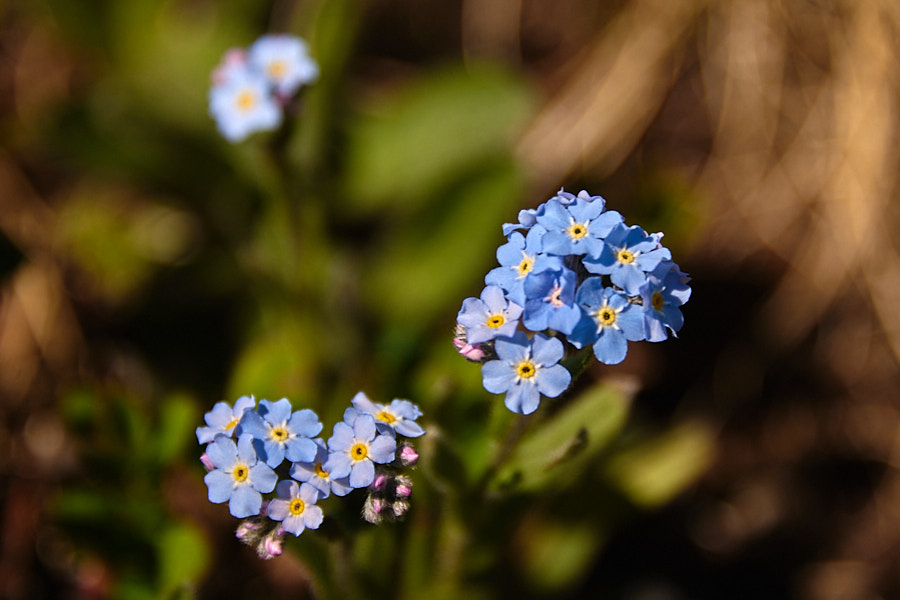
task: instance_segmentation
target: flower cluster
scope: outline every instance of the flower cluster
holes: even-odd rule
[[[519,222],[502,225],[508,241],[497,249],[498,266],[487,274],[480,298],[466,298],[459,313],[454,343],[460,353],[470,360],[482,363],[483,386],[491,393],[506,394],[505,404],[513,412],[528,414],[537,409],[541,396],[557,397],[571,384],[571,373],[560,362],[566,354],[566,342],[578,350],[590,346],[598,361],[614,365],[625,359],[628,341],[662,342],[684,325],[680,308],[690,297],[689,277],[671,260],[671,252],[661,244],[663,233],[648,233],[638,226],[627,226],[620,212],[606,210],[604,198],[581,191],[577,196],[563,190],[536,208],[519,212]]]
[[[281,124],[283,117],[283,108],[302,85],[311,83],[318,78],[318,66],[308,55],[306,44],[300,38],[282,34],[262,36],[246,50],[237,48],[229,50],[212,74],[212,87],[209,94],[209,110],[223,136],[231,142],[239,142],[255,131],[273,130]]]
[[[306,528],[317,529],[325,517],[317,502],[331,495],[345,496],[355,489],[368,488],[369,496],[364,505],[363,517],[371,522],[381,522],[385,507],[390,508],[390,518],[399,518],[406,512],[413,483],[402,471],[415,464],[418,456],[406,438],[418,437],[426,433],[415,420],[422,414],[412,402],[396,399],[386,405],[374,403],[361,391],[355,396],[327,442],[318,436],[323,427],[316,414],[308,409],[294,411],[288,399],[255,401],[252,396],[241,397],[232,406],[220,401],[205,416],[206,426],[196,428],[199,443],[207,445],[201,460],[208,470],[204,480],[208,488],[208,499],[214,503],[228,502],[231,515],[245,519],[238,528],[236,535],[266,559],[280,554],[284,536],[289,532],[298,537]],[[275,497],[263,498],[274,491]]]

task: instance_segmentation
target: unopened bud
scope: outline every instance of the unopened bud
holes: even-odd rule
[[[409,502],[403,500],[399,500],[393,503],[392,508],[395,517],[399,518],[403,516],[408,510],[410,506]]]
[[[215,469],[215,467],[210,459],[205,452],[200,456],[200,461],[206,469],[207,471],[211,471]]]
[[[403,466],[410,466],[417,463],[419,456],[418,454],[412,446],[408,444],[405,444],[401,447],[399,455],[400,461]]]
[[[404,485],[399,485],[395,488],[395,492],[397,496],[402,498],[406,498],[410,496],[412,490],[410,486]]]
[[[370,486],[373,490],[379,491],[383,489],[385,484],[386,478],[384,474],[378,474],[375,478],[373,482]]]

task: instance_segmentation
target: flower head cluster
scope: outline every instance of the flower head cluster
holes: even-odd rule
[[[273,130],[281,124],[283,117],[283,108],[302,85],[314,82],[318,76],[318,66],[308,55],[307,46],[302,39],[285,34],[263,35],[247,49],[232,49],[227,51],[221,62],[212,73],[212,87],[209,94],[209,110],[223,136],[231,142],[239,142],[256,131]]]
[[[207,445],[201,460],[208,470],[205,479],[209,500],[214,503],[228,502],[230,514],[244,520],[238,528],[236,537],[255,548],[261,557],[270,558],[279,554],[285,534],[299,535],[306,529],[317,529],[325,517],[317,502],[331,495],[345,496],[355,489],[370,489],[369,508],[375,495],[384,496],[385,481],[396,482],[391,493],[405,502],[411,492],[412,482],[402,471],[415,464],[418,456],[407,439],[422,436],[426,432],[415,420],[422,415],[418,407],[407,400],[396,399],[386,405],[375,403],[360,391],[352,400],[353,406],[346,409],[343,420],[336,424],[327,442],[317,435],[323,430],[316,413],[308,409],[294,411],[288,399],[255,401],[252,396],[241,397],[232,406],[219,402],[205,416],[206,426],[196,429],[198,441]],[[372,509],[366,508],[363,516],[374,523],[368,516]],[[398,508],[394,512],[398,518],[406,511]],[[275,491],[275,497],[263,496]]]
[[[671,252],[661,244],[662,233],[651,234],[636,226],[628,226],[620,213],[606,210],[604,198],[581,191],[577,196],[562,190],[536,209],[520,211],[518,222],[502,225],[508,241],[497,249],[498,266],[487,274],[480,298],[466,298],[458,315],[454,346],[469,360],[482,363],[483,386],[492,393],[506,394],[506,406],[514,412],[528,414],[537,409],[541,396],[556,397],[569,387],[572,376],[559,362],[566,356],[566,343],[577,349],[590,347],[599,362],[615,365],[626,358],[628,342],[665,340],[684,324],[680,308],[690,297],[689,277],[671,260]]]

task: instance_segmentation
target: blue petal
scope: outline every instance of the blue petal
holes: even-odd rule
[[[568,342],[577,348],[582,348],[595,342],[599,334],[597,324],[593,317],[583,313],[581,319],[578,324],[567,337]]]
[[[581,318],[581,311],[579,307],[574,305],[565,305],[558,307],[551,308],[549,312],[549,317],[547,320],[547,326],[551,329],[567,335],[571,333],[578,324]]]
[[[537,388],[540,393],[551,398],[556,397],[566,390],[571,382],[571,375],[567,369],[561,365],[556,364],[548,368],[541,368],[535,376]]]
[[[283,398],[275,402],[265,401],[261,401],[260,404],[267,403],[268,412],[263,415],[268,422],[274,425],[279,425],[287,421],[290,417],[292,409],[290,401],[286,398]]]
[[[539,365],[548,366],[558,363],[562,358],[564,354],[564,348],[562,342],[557,338],[553,337],[549,338],[539,334],[532,339],[532,348],[531,355],[533,360]]]
[[[351,486],[355,488],[362,488],[371,484],[374,479],[374,466],[372,462],[368,460],[362,460],[353,465],[351,469],[349,481]]]
[[[513,232],[509,237],[508,243],[499,246],[495,254],[500,265],[507,267],[520,264],[522,257],[522,252],[526,246],[525,237],[519,232]]]
[[[618,325],[622,331],[625,338],[630,341],[640,341],[645,339],[643,314],[641,309],[633,305],[629,305],[628,307],[619,312],[616,321],[616,325]]]
[[[425,430],[416,422],[409,420],[397,421],[394,428],[398,434],[410,438],[418,437],[424,434]]]
[[[511,388],[505,398],[505,404],[509,410],[516,413],[525,414],[529,414],[535,411],[539,405],[540,401],[540,395],[535,385],[523,382],[516,385]]]
[[[627,294],[632,295],[638,294],[640,286],[646,281],[646,274],[639,269],[633,264],[622,265],[611,273],[611,278],[612,282],[623,289]]]
[[[315,412],[309,409],[302,409],[302,410],[294,412],[289,421],[288,428],[292,433],[309,438],[311,438],[319,434],[322,429],[322,425],[318,417]]]
[[[332,452],[349,449],[354,442],[354,431],[349,425],[343,422],[340,422],[335,424],[332,437],[327,442],[328,447]]]
[[[316,456],[318,448],[314,441],[308,438],[299,437],[290,439],[285,445],[285,450],[284,454],[288,461],[293,462],[310,462],[314,460]]]
[[[513,366],[506,362],[499,360],[483,363],[482,368],[483,386],[489,392],[497,394],[506,392],[512,386],[516,379],[516,375]]]
[[[239,434],[249,434],[258,439],[265,439],[268,434],[268,428],[263,419],[256,411],[249,410],[242,415],[239,427]]]
[[[237,448],[235,444],[229,437],[223,436],[219,436],[208,446],[206,451],[207,455],[214,466],[221,469],[226,469],[231,467],[237,460]]]
[[[211,503],[220,503],[224,502],[230,498],[234,487],[234,480],[231,475],[221,470],[215,470],[205,474],[204,481],[208,488],[208,498]]]
[[[272,520],[279,521],[283,521],[290,514],[289,509],[290,501],[283,499],[274,499],[269,502],[267,509],[267,514]]]
[[[261,508],[262,498],[259,492],[255,491],[251,486],[243,485],[234,489],[229,502],[229,509],[231,514],[236,517],[241,518],[258,515]]]
[[[323,512],[320,507],[313,505],[312,506],[308,506],[302,515],[303,520],[306,527],[312,529],[317,529],[321,524],[323,520]]]
[[[366,413],[362,413],[357,419],[353,426],[354,436],[357,440],[364,441],[369,441],[375,438],[376,432],[376,427],[374,419]]]
[[[258,449],[259,445],[257,442],[257,452],[259,459],[264,461],[267,465],[274,468],[281,464],[285,457],[285,451],[284,444],[274,440],[268,439],[263,442],[263,449],[261,453]]]
[[[522,360],[528,356],[529,348],[529,344],[527,336],[524,332],[517,331],[515,335],[510,338],[498,338],[495,343],[495,351],[498,357],[503,361],[514,363]]]
[[[394,460],[394,455],[396,448],[396,442],[393,437],[385,435],[379,435],[369,444],[368,453],[369,458],[373,461],[381,464],[390,462]]]
[[[267,493],[273,490],[278,480],[277,474],[270,468],[264,464],[258,463],[250,468],[250,479],[253,488],[260,492]]]
[[[346,476],[351,472],[352,462],[348,453],[343,451],[332,452],[322,468],[328,472],[331,478],[341,478]]]
[[[596,358],[602,363],[610,365],[620,363],[625,358],[627,351],[627,342],[625,337],[620,331],[610,328],[604,328],[601,332],[593,347]]]

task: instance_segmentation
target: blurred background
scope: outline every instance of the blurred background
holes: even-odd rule
[[[334,543],[306,532],[281,558],[263,563],[233,538],[234,518],[207,501],[194,430],[213,403],[248,394],[315,408],[329,429],[360,388],[378,402],[405,396],[421,405],[427,429],[410,520],[361,531],[349,555],[359,571],[355,592],[373,596],[613,598],[648,600],[707,598],[887,599],[900,597],[900,371],[900,259],[896,249],[900,94],[900,5],[892,0],[446,0],[279,0],[249,3],[236,0],[14,0],[0,4],[0,592],[3,598],[313,597]],[[478,295],[502,238],[499,226],[562,188],[601,195],[631,223],[659,232],[694,286],[680,337],[661,344],[632,344],[624,364],[590,368],[581,385],[606,389],[612,399],[596,417],[607,438],[573,476],[484,503],[484,457],[504,420],[501,399],[482,390],[479,369],[456,356],[449,339],[462,298]],[[303,35],[323,75],[293,106],[286,127],[232,146],[219,136],[206,110],[211,71],[229,47],[245,47],[267,31]]]

